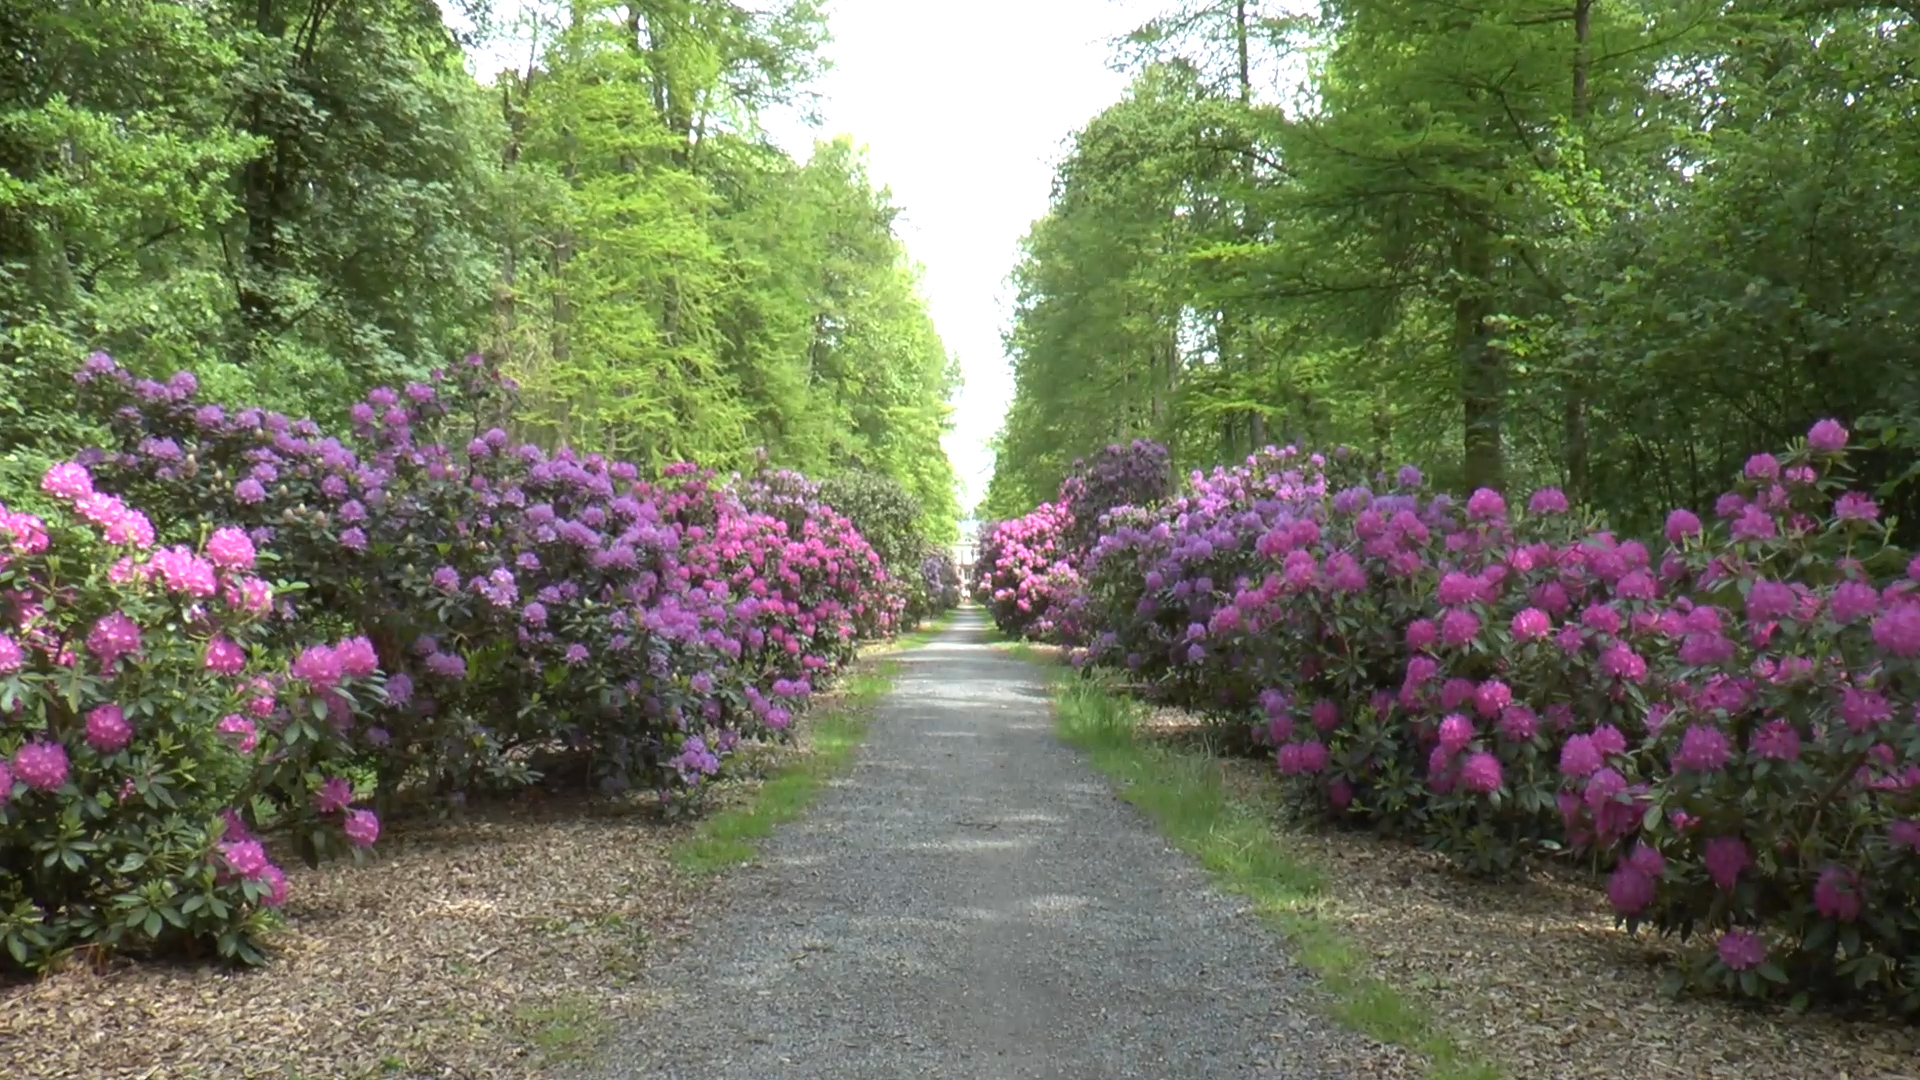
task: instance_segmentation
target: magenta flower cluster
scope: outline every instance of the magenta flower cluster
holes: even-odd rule
[[[309,857],[373,842],[379,821],[345,793],[332,831],[306,813],[310,775],[342,763],[349,747],[341,734],[362,713],[360,698],[380,685],[377,658],[364,638],[306,649],[289,665],[264,643],[275,590],[259,575],[261,550],[242,530],[219,526],[198,546],[162,543],[149,517],[96,486],[94,473],[76,461],[49,468],[40,485],[60,511],[49,520],[0,508],[0,748],[0,907],[13,915],[0,937],[0,965],[36,968],[78,943],[149,952],[200,942],[233,959],[256,960],[257,912],[285,901],[288,881],[246,824],[262,808],[309,839]],[[317,716],[332,721],[317,731],[308,723]]]
[[[1046,599],[1049,624],[1026,627],[1075,647],[1079,661],[1133,671],[1132,684],[1233,725],[1248,722],[1301,792],[1326,812],[1420,839],[1477,873],[1507,873],[1528,857],[1572,856],[1603,870],[1611,903],[1627,925],[1678,934],[1707,933],[1714,947],[1686,961],[1695,981],[1749,995],[1846,986],[1920,1003],[1920,563],[1894,547],[1871,494],[1849,488],[1844,425],[1827,420],[1787,454],[1755,456],[1709,515],[1675,509],[1659,539],[1645,541],[1584,525],[1560,490],[1536,490],[1514,507],[1500,493],[1480,489],[1463,502],[1428,492],[1417,468],[1388,471],[1352,452],[1263,451],[1238,466],[1192,476],[1184,492],[1151,508],[1115,512],[1085,558],[1012,559],[989,595]],[[1045,507],[1013,534],[1029,547],[1051,536]]]

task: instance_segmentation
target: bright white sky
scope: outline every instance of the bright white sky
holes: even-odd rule
[[[1066,137],[1122,94],[1126,79],[1107,68],[1108,42],[1143,21],[1158,5],[1148,0],[832,0],[828,54],[835,66],[820,84],[822,129],[810,132],[788,117],[769,118],[775,137],[799,158],[810,153],[812,138],[848,134],[869,149],[872,176],[904,210],[901,234],[913,257],[926,267],[924,286],[937,327],[966,377],[947,450],[963,482],[962,509],[971,508],[983,494],[993,466],[987,442],[996,431],[1012,394],[1012,377],[1000,342],[1013,299],[1005,281],[1016,260],[1018,240],[1047,207],[1052,171]],[[504,45],[475,65],[484,79],[505,66],[524,66],[525,49]],[[495,11],[506,18],[522,0],[500,0]]]

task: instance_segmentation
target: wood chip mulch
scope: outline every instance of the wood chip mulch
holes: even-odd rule
[[[1645,935],[1631,937],[1615,926],[1603,892],[1591,879],[1556,867],[1536,867],[1520,882],[1490,883],[1455,873],[1442,858],[1403,843],[1295,820],[1280,806],[1271,766],[1260,760],[1222,758],[1222,777],[1251,803],[1265,807],[1295,853],[1325,871],[1327,890],[1316,912],[1372,957],[1373,974],[1424,1005],[1462,1041],[1481,1049],[1511,1076],[1528,1080],[1920,1080],[1920,1027],[1889,1020],[1846,1019],[1816,1012],[1805,1015],[1694,996],[1674,999],[1662,993],[1661,980],[1672,945]],[[1191,736],[1201,723],[1176,709],[1153,709],[1146,723],[1171,740]]]

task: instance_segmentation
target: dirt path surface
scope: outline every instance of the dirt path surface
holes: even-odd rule
[[[1356,1075],[1340,1062],[1369,1055],[1304,1004],[1305,985],[1251,915],[1208,889],[1204,874],[1155,836],[1147,822],[1053,736],[1047,696],[1032,667],[987,646],[980,613],[971,609],[929,646],[902,655],[894,692],[882,705],[855,767],[802,821],[780,831],[765,847],[761,864],[734,877],[705,926],[658,958],[654,981],[663,998],[637,1026],[618,1037],[596,1075],[684,1080],[964,1080],[1211,1080],[1228,1077],[1327,1080]]]

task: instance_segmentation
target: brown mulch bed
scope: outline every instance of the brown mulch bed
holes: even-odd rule
[[[1464,1042],[1478,1045],[1511,1076],[1531,1080],[1614,1080],[1627,1077],[1683,1080],[1920,1080],[1920,1028],[1895,1021],[1852,1020],[1696,997],[1668,998],[1660,986],[1671,944],[1616,928],[1602,890],[1589,878],[1560,867],[1536,866],[1520,881],[1499,884],[1464,877],[1432,853],[1369,835],[1298,822],[1279,804],[1271,766],[1262,760],[1222,758],[1222,776],[1250,802],[1265,808],[1301,858],[1324,869],[1328,889],[1317,913],[1372,957],[1374,974],[1426,1006]],[[1201,723],[1188,713],[1163,708],[1150,711],[1146,725],[1164,738],[1190,745]]]
[[[700,887],[670,867],[665,854],[675,832],[642,806],[559,802],[494,808],[481,821],[394,831],[375,863],[293,873],[286,929],[277,936],[272,964],[259,970],[227,971],[202,966],[123,963],[101,972],[69,970],[28,985],[0,987],[0,1075],[42,1078],[301,1077],[521,1077],[541,1075],[545,1062],[585,1043],[609,1016],[631,1005],[632,983],[648,940],[686,918]]]
[[[482,806],[465,823],[391,823],[371,863],[291,870],[285,928],[271,941],[272,963],[257,970],[231,970],[204,965],[116,962],[99,971],[77,966],[29,983],[0,983],[0,1077],[42,1080],[500,1080],[541,1077],[591,1052],[620,1018],[635,1015],[650,1003],[640,978],[650,943],[685,934],[710,882],[673,867],[668,852],[692,827],[663,820],[650,796],[619,800],[547,795],[536,789],[511,802]],[[707,810],[746,798],[776,761],[807,752],[809,726],[803,717],[788,748],[751,747]],[[862,651],[878,657],[893,650],[883,645]],[[838,695],[828,691],[815,702],[824,707]]]

